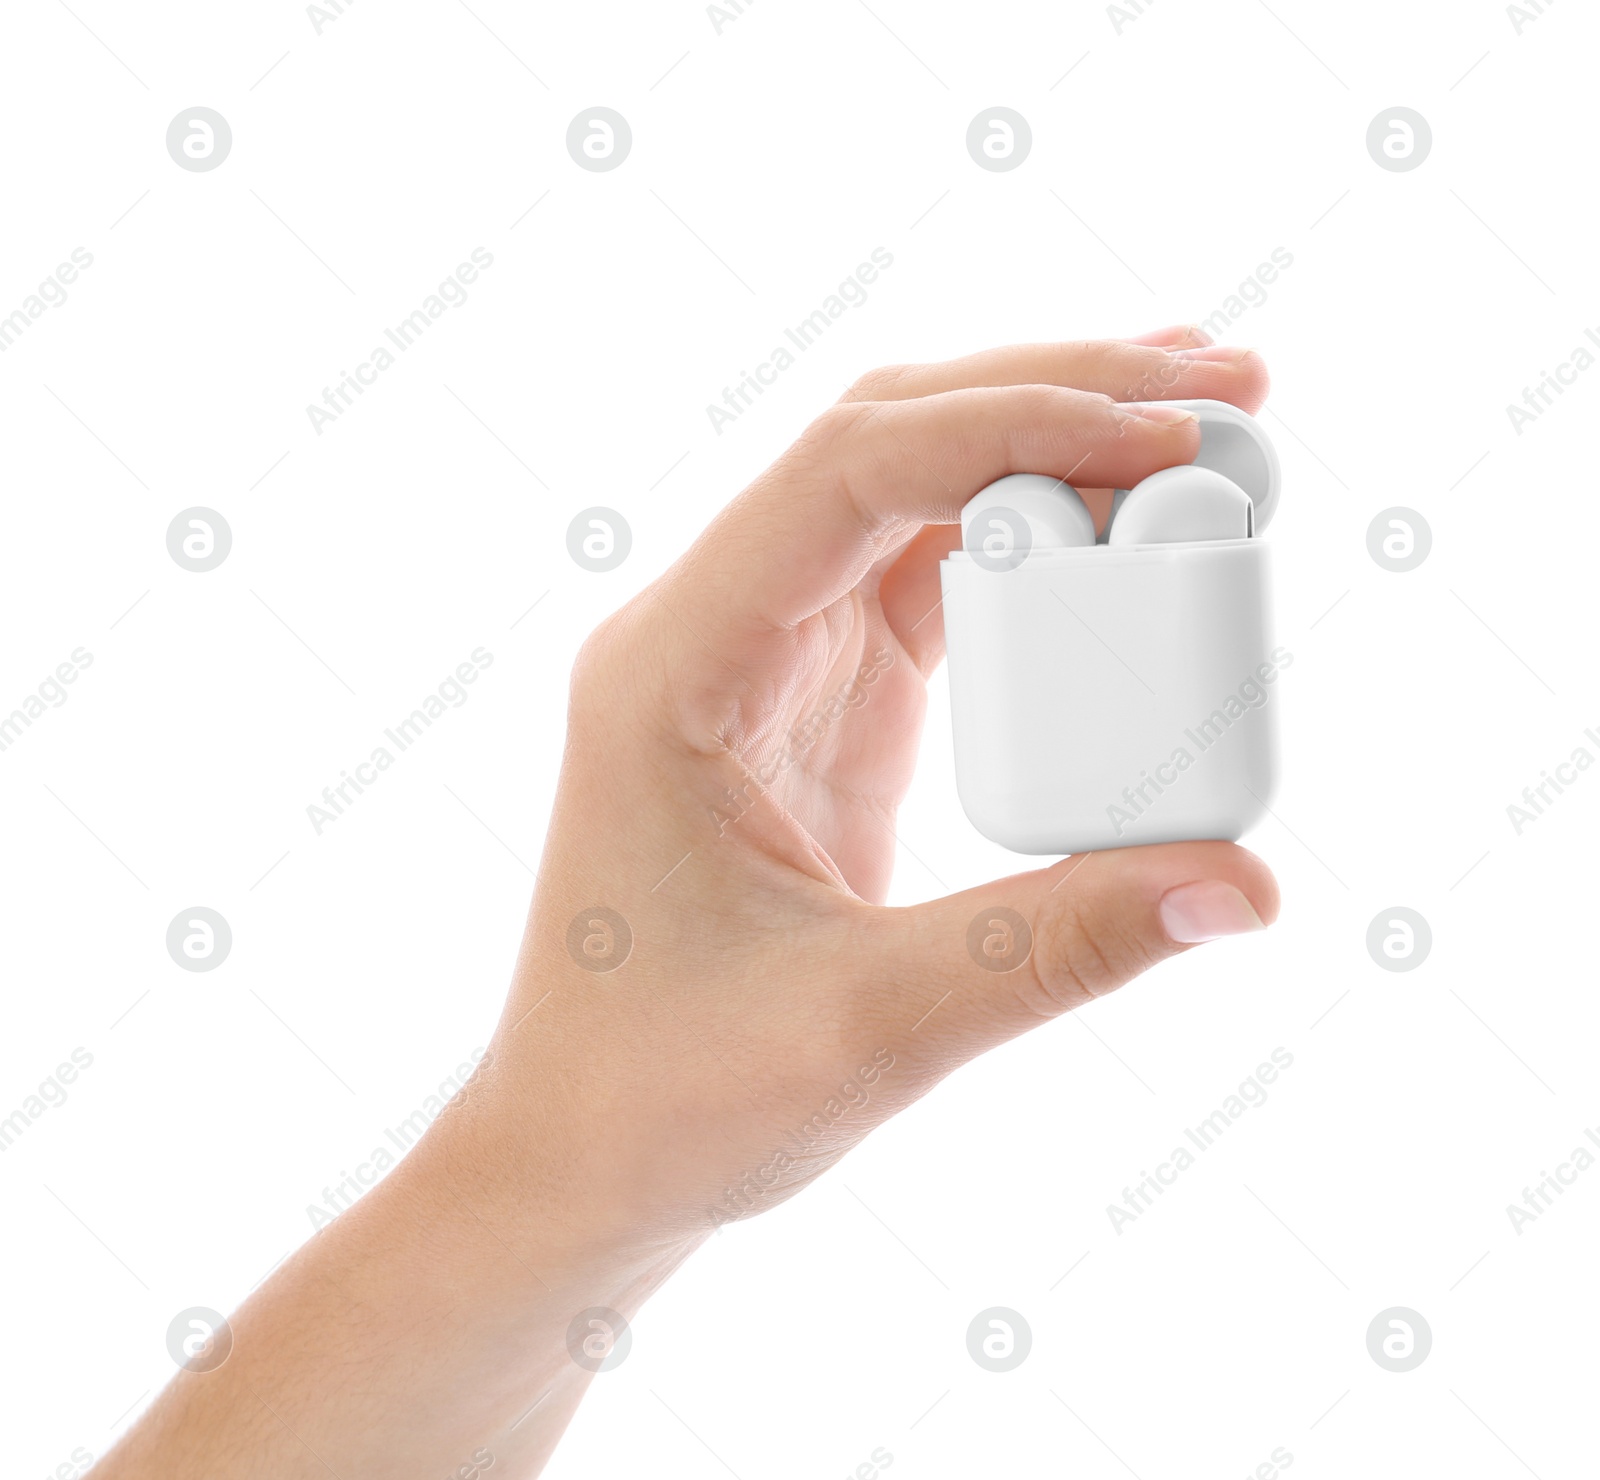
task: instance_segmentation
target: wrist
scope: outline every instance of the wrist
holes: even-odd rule
[[[571,1218],[554,1218],[524,1195],[513,1154],[473,1093],[440,1119],[383,1181],[302,1247],[230,1317],[231,1350],[214,1371],[183,1371],[105,1463],[108,1480],[170,1475],[170,1457],[181,1445],[195,1469],[217,1480],[321,1474],[458,1473],[482,1449],[513,1474],[534,1475],[553,1448],[595,1371],[594,1342],[614,1339],[613,1313],[627,1321],[688,1250],[626,1251]],[[612,1337],[592,1323],[600,1311]]]
[[[435,1244],[448,1246],[459,1290],[505,1305],[508,1300],[545,1303],[552,1297],[632,1307],[660,1281],[703,1241],[704,1233],[670,1234],[640,1220],[628,1190],[631,1180],[624,1159],[610,1153],[595,1132],[560,1128],[534,1106],[500,1104],[505,1088],[491,1083],[442,1115],[389,1178]]]

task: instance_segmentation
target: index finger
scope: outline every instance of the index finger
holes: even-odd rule
[[[1253,414],[1265,403],[1270,381],[1262,356],[1247,348],[1204,344],[1154,346],[1119,340],[1034,343],[987,350],[945,362],[882,368],[862,376],[845,395],[846,400],[897,400],[930,395],[963,387],[1054,384],[1102,394],[1120,402],[1205,399],[1229,402]]]
[[[698,630],[727,639],[791,629],[853,590],[875,562],[909,540],[925,523],[955,523],[968,499],[989,483],[1015,471],[1041,473],[1093,487],[1130,487],[1158,470],[1192,461],[1200,446],[1199,423],[1192,413],[1162,404],[1119,404],[1106,397],[1050,384],[964,388],[904,401],[839,403],[817,419],[797,443],[720,514],[667,578],[675,606],[698,619]]]

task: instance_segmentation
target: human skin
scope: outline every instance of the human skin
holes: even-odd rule
[[[961,505],[992,480],[1020,470],[1063,477],[1103,513],[1109,493],[1195,456],[1198,422],[1159,401],[1210,397],[1256,411],[1268,390],[1263,361],[1180,327],[1122,341],[1030,345],[868,374],[716,518],[683,558],[590,636],[573,671],[565,756],[539,876],[507,1005],[480,1071],[391,1175],[290,1258],[230,1319],[233,1350],[215,1371],[182,1371],[94,1473],[101,1478],[471,1476],[487,1455],[505,1480],[540,1472],[593,1375],[569,1353],[569,1327],[594,1307],[626,1317],[726,1220],[774,1207],[820,1175],[874,1128],[976,1055],[1083,1004],[1201,941],[1260,928],[1278,914],[1277,885],[1261,860],[1228,842],[1177,843],[1085,855],[914,907],[887,908],[897,808],[913,776],[929,675],[944,655],[938,563],[958,542]],[[1030,923],[1032,953],[1011,971],[984,970],[968,951],[968,927],[998,906]]]

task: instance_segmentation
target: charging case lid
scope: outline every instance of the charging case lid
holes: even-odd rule
[[[1194,464],[1217,472],[1245,490],[1254,505],[1254,532],[1259,534],[1270,521],[1276,509],[1281,485],[1281,469],[1275,449],[1254,417],[1230,404],[1209,399],[1167,402],[1194,412],[1200,420],[1202,442]]]

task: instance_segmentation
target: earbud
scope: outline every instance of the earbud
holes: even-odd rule
[[[1145,479],[1124,496],[1119,494],[1108,530],[1107,545],[1120,546],[1247,539],[1253,535],[1253,505],[1249,495],[1232,480],[1211,469],[1196,465],[1183,465],[1162,470]]]
[[[1095,545],[1094,519],[1076,491],[1060,479],[1038,474],[1015,474],[997,480],[971,499],[962,510],[963,546],[977,563],[991,569],[1015,569],[1031,551]]]
[[[1096,541],[1093,517],[1075,490],[1057,478],[1035,474],[1015,474],[996,481],[969,501],[962,513],[963,547],[975,564],[990,570],[1016,570],[1033,551],[1055,551],[1102,544],[1118,547],[1239,541],[1253,538],[1273,515],[1281,480],[1276,453],[1252,417],[1229,404],[1201,400],[1170,403],[1198,414],[1203,434],[1195,463],[1161,470],[1130,490],[1116,490],[1105,532]]]

